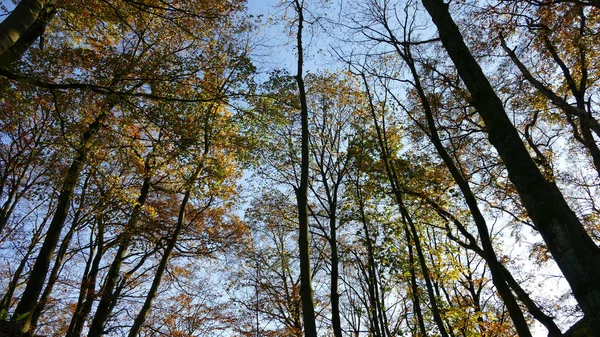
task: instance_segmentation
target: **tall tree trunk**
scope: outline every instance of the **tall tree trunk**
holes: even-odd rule
[[[472,103],[482,118],[487,128],[490,143],[495,147],[507,168],[510,179],[516,188],[530,217],[542,236],[554,258],[570,285],[574,295],[587,317],[596,336],[600,336],[600,250],[586,232],[581,223],[556,186],[546,180],[532,159],[506,113],[502,103],[468,48],[457,26],[449,13],[448,5],[441,0],[421,0],[437,26],[442,43],[456,67],[460,76],[471,94]]]
[[[375,290],[377,281],[376,277],[375,268],[374,252],[366,217],[364,210],[364,201],[360,192],[360,188],[357,181],[357,191],[359,202],[359,207],[361,220],[365,234],[365,243],[367,251],[367,266],[366,281],[368,290],[369,308],[370,333],[377,337],[382,337],[379,322]]]
[[[177,224],[175,230],[164,251],[156,271],[154,277],[151,287],[139,312],[134,321],[133,325],[128,334],[129,337],[134,337],[138,336],[145,321],[150,311],[152,304],[155,299],[170,257],[185,223],[185,208],[189,199],[190,191],[188,190],[185,194],[180,207]]]
[[[332,310],[331,315],[333,332],[335,337],[342,337],[341,321],[340,316],[340,296],[338,287],[339,283],[339,263],[337,239],[337,231],[336,224],[337,220],[336,209],[336,204],[334,201],[330,206],[329,218],[330,234],[329,242],[331,250],[331,275],[330,279],[331,283],[330,293]]]
[[[91,266],[86,266],[86,270],[82,277],[80,293],[77,304],[67,331],[64,337],[80,337],[82,332],[85,321],[91,311],[96,295],[95,289],[98,275],[100,268],[100,263],[104,254],[104,227],[102,215],[98,215],[98,231],[96,241],[96,253],[92,260],[93,250],[93,244],[90,248],[90,258]]]
[[[378,281],[377,265],[375,261],[374,242],[371,236],[365,211],[365,203],[360,183],[360,178],[357,177],[355,182],[356,194],[359,204],[359,208],[360,220],[362,224],[365,235],[365,247],[367,251],[367,272],[365,275],[365,281],[367,284],[370,326],[371,332],[374,336],[379,337],[392,336],[389,326],[387,314],[385,309],[383,285]],[[360,166],[362,161],[362,156],[360,154],[357,159],[359,159],[358,166]]]
[[[294,0],[294,5],[298,16],[297,47],[298,54],[296,79],[299,91],[299,97],[301,108],[301,170],[299,186],[295,190],[297,200],[299,223],[299,240],[300,272],[301,278],[300,293],[301,297],[304,327],[304,332],[306,337],[317,337],[313,297],[313,292],[311,276],[310,255],[310,244],[308,214],[308,195],[309,150],[308,108],[304,83],[303,78],[303,55],[302,36],[304,20],[302,3],[298,0]]]
[[[408,234],[407,239],[410,245],[411,238],[412,238],[422,272],[431,306],[431,310],[435,322],[442,337],[448,337],[448,336],[437,302],[428,268],[426,264],[426,261],[416,227],[411,217],[406,209],[403,201],[398,190],[396,192],[396,196],[399,208],[402,215],[403,221],[405,224],[405,232]]]
[[[417,321],[419,328],[420,332],[420,336],[424,337],[428,336],[423,317],[420,303],[419,290],[418,285],[416,281],[415,263],[413,250],[413,246],[410,241],[410,234],[407,228],[405,228],[405,235],[407,239],[407,245],[408,249],[410,281],[412,294],[413,305],[415,313],[417,317]]]
[[[21,0],[10,15],[0,24],[0,65],[7,65],[18,59],[35,40],[43,34],[46,25],[53,15],[55,11],[51,1],[45,0]]]
[[[384,305],[384,287],[381,280],[381,276],[378,276],[377,268],[375,264],[371,266],[372,270],[375,292],[375,300],[376,308],[378,312],[378,318],[380,327],[381,335],[384,337],[390,337],[391,335],[387,323],[387,317]]]
[[[144,205],[148,196],[150,188],[149,167],[149,159],[146,159],[144,178],[140,193],[129,220],[119,238],[121,241],[119,247],[107,274],[101,298],[97,308],[89,330],[88,337],[100,337],[104,332],[104,328],[107,321],[118,298],[116,288],[121,268],[127,254],[128,249],[135,231],[135,227],[140,217]]]
[[[26,288],[16,309],[13,315],[13,320],[17,320],[21,322],[23,332],[28,332],[31,324],[32,315],[43,287],[54,252],[59,240],[61,232],[68,214],[71,200],[82,170],[88,155],[94,147],[97,135],[113,104],[110,103],[103,107],[101,112],[84,133],[82,139],[81,144],[68,170],[64,180],[58,197],[57,206],[52,220],[48,228],[44,242],[39,252],[29,278]]]
[[[56,256],[55,262],[50,274],[47,284],[36,306],[32,316],[31,323],[31,329],[34,330],[41,315],[49,299],[55,284],[58,278],[60,270],[62,269],[62,263],[65,256],[73,234],[75,230],[76,223],[74,222],[62,242],[58,252]]]

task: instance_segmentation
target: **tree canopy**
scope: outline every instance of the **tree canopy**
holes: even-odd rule
[[[0,30],[0,336],[288,336],[457,337],[600,336],[600,53],[600,1],[422,0],[279,1],[266,16],[255,14],[256,3],[239,0],[92,0],[23,0],[1,5]]]

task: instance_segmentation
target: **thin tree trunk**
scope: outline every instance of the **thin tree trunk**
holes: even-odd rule
[[[421,265],[421,267],[431,305],[431,310],[438,329],[442,337],[448,337],[437,303],[434,292],[432,283],[429,274],[416,228],[409,214],[405,207],[399,185],[395,169],[391,162],[392,158],[389,153],[385,131],[380,127],[371,94],[364,74],[361,74],[364,82],[370,109],[377,135],[378,144],[381,152],[381,156],[390,185],[404,222],[412,234],[418,259]]]
[[[498,262],[507,283],[534,318],[544,325],[548,331],[548,336],[553,337],[561,336],[562,335],[561,331],[556,324],[552,318],[543,312],[537,304],[531,299],[529,295],[514,278],[511,273],[507,270],[505,266]]]
[[[417,321],[421,334],[420,336],[424,337],[428,336],[423,317],[420,303],[419,290],[416,280],[415,263],[413,250],[413,246],[410,242],[410,234],[407,228],[405,228],[405,235],[407,239],[408,252],[409,256],[409,265],[410,281],[412,293],[412,297],[414,310],[417,317]]]
[[[396,196],[402,217],[405,223],[405,230],[407,234],[412,234],[407,239],[410,243],[411,236],[415,248],[425,283],[431,306],[431,310],[435,322],[442,337],[448,337],[448,334],[444,325],[437,302],[429,272],[423,252],[419,236],[413,221],[406,209],[399,193],[397,190]]]
[[[96,295],[95,289],[98,275],[100,268],[100,263],[104,254],[104,223],[103,225],[102,214],[98,218],[98,232],[96,242],[97,251],[92,261],[93,248],[90,246],[90,260],[92,260],[90,268],[83,273],[80,292],[77,304],[75,309],[68,329],[64,337],[80,337],[82,332],[85,321],[91,311]]]
[[[517,296],[520,301],[525,305],[530,314],[547,328],[550,336],[561,336],[560,330],[552,318],[545,314],[529,296],[500,261],[496,261],[503,275],[503,279]],[[417,193],[421,198],[425,199],[427,203],[434,207],[441,218],[452,221],[463,236],[467,237],[468,243],[462,241],[449,232],[447,234],[449,238],[463,247],[472,251],[482,258],[487,262],[486,255],[481,247],[478,246],[476,238],[467,231],[465,226],[455,217],[441,208],[438,204],[419,193]]]
[[[38,321],[47,303],[54,286],[58,278],[60,271],[62,267],[62,263],[65,256],[77,223],[73,223],[62,242],[58,252],[56,256],[55,263],[50,274],[46,287],[43,292],[37,304],[31,320],[31,329],[35,329]]]
[[[500,100],[466,45],[460,32],[449,12],[448,5],[441,0],[421,0],[437,26],[442,43],[456,67],[460,76],[471,94],[472,103],[478,111],[486,126],[491,144],[495,147],[507,168],[510,179],[516,188],[530,217],[542,236],[554,258],[570,285],[574,295],[587,317],[596,336],[600,336],[600,251],[592,240],[575,214],[570,208],[561,193],[555,185],[548,182],[533,161],[506,113]]]
[[[383,337],[390,337],[390,333],[386,323],[387,319],[385,310],[384,305],[384,292],[382,284],[377,280],[381,280],[381,277],[378,277],[376,266],[373,263],[372,268],[372,273],[374,276],[375,300],[376,308],[378,312],[378,316],[381,333]]]
[[[477,322],[480,329],[480,334],[485,335],[487,334],[487,328],[484,323],[483,316],[483,312],[481,306],[481,291],[482,287],[480,286],[477,290],[475,287],[475,283],[473,279],[473,274],[471,269],[470,262],[469,258],[467,257],[468,274],[465,277],[467,281],[468,286],[465,286],[468,290],[471,296],[475,314],[477,318]]]
[[[369,307],[370,332],[376,337],[382,337],[379,325],[379,321],[378,314],[375,291],[376,283],[377,283],[375,271],[375,263],[373,247],[370,235],[366,217],[364,210],[364,201],[360,192],[360,188],[357,181],[357,191],[359,202],[359,207],[361,220],[365,234],[365,243],[367,251],[367,275],[366,279],[368,291]]]
[[[121,267],[126,257],[128,249],[133,237],[136,226],[149,193],[150,188],[149,167],[148,159],[145,166],[146,169],[145,176],[137,202],[120,238],[121,242],[117,252],[107,274],[105,283],[103,289],[102,295],[90,327],[88,337],[100,337],[104,332],[104,328],[107,321],[118,298],[115,289],[117,285]]]
[[[337,219],[335,202],[333,202],[330,208],[329,220],[330,224],[330,235],[329,242],[331,250],[331,291],[330,293],[332,310],[331,314],[332,316],[332,327],[335,337],[342,337],[341,321],[340,316],[340,308],[339,301],[340,297],[338,288],[339,280],[339,262],[337,242],[337,230],[336,225]]]
[[[36,246],[39,242],[42,236],[41,234],[45,224],[45,220],[38,230],[34,234],[29,245],[28,244],[27,250],[14,273],[11,280],[7,286],[6,291],[0,302],[0,314],[2,315],[7,314],[11,307],[13,295],[19,286],[19,281],[32,253],[34,252]]]
[[[16,270],[15,271],[11,280],[7,286],[5,293],[0,301],[0,317],[3,317],[8,314],[12,303],[12,298],[17,287],[22,274],[30,255],[33,251],[33,247],[31,245],[21,260]]]
[[[296,79],[299,90],[299,97],[301,108],[301,173],[299,186],[295,189],[297,200],[299,219],[299,244],[300,266],[301,281],[300,290],[302,305],[304,328],[305,337],[317,337],[312,285],[310,259],[310,245],[308,215],[308,198],[309,148],[308,109],[305,88],[303,78],[303,57],[302,34],[304,21],[302,5],[299,0],[294,0],[295,9],[298,15],[297,46],[298,54]]]
[[[175,230],[164,251],[158,266],[150,289],[146,297],[143,305],[135,319],[133,325],[128,334],[129,337],[137,337],[150,311],[152,304],[155,299],[170,257],[180,234],[183,228],[185,221],[185,208],[188,202],[190,194],[189,189],[185,194],[180,207],[177,224]]]

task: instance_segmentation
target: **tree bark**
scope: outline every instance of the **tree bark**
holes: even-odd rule
[[[75,231],[76,224],[75,221],[67,233],[61,244],[58,252],[56,256],[55,262],[50,274],[47,284],[34,310],[31,321],[31,329],[35,330],[38,321],[49,299],[59,275],[59,273],[62,268],[62,264],[63,260],[66,255],[71,239]]]
[[[331,313],[332,317],[332,327],[335,337],[342,337],[341,321],[340,316],[340,308],[339,301],[340,297],[338,288],[339,280],[339,262],[337,241],[336,214],[336,207],[335,203],[330,208],[330,216],[329,220],[330,224],[330,230],[331,236],[329,240],[331,251],[331,287],[330,291],[332,311]]]
[[[431,309],[435,322],[442,337],[448,337],[448,334],[444,325],[433,288],[432,282],[423,252],[423,251],[416,227],[410,215],[406,209],[403,201],[399,192],[396,190],[396,195],[397,201],[405,226],[405,231],[407,235],[407,239],[410,245],[411,236],[415,248],[425,283],[431,306]]]
[[[365,276],[368,290],[369,307],[368,310],[369,311],[370,333],[376,337],[382,337],[382,335],[379,323],[377,299],[375,291],[377,280],[373,245],[368,226],[364,207],[365,207],[358,180],[356,184],[357,190],[357,195],[359,202],[360,219],[362,223],[365,234],[365,243],[367,251],[367,272]]]
[[[417,321],[419,328],[420,332],[420,336],[424,337],[428,336],[423,317],[420,303],[419,290],[416,280],[415,263],[413,250],[413,246],[410,242],[410,234],[407,228],[405,228],[405,235],[407,240],[409,263],[410,282],[412,294],[413,306],[415,313],[417,317]]]
[[[55,11],[50,1],[44,0],[21,0],[10,15],[0,24],[0,65],[7,65],[18,59],[35,40],[43,34],[46,24],[52,17]]]
[[[495,147],[506,166],[510,179],[516,188],[530,217],[542,236],[554,258],[570,285],[574,295],[590,322],[596,336],[600,336],[600,251],[587,233],[579,220],[557,188],[546,180],[532,159],[506,113],[502,103],[468,48],[457,26],[449,13],[448,5],[441,0],[421,0],[437,27],[442,43],[456,67],[461,78],[470,92],[473,106],[477,109],[487,128],[490,143]]]
[[[304,327],[304,332],[306,337],[317,337],[314,307],[314,295],[312,285],[310,259],[310,244],[308,214],[308,195],[309,153],[308,109],[303,76],[303,55],[302,36],[304,20],[302,3],[298,0],[294,0],[294,5],[298,16],[297,45],[298,54],[296,79],[299,91],[299,99],[301,107],[301,170],[299,186],[295,188],[299,222],[299,249],[301,282],[300,289]]]
[[[435,296],[431,280],[417,231],[413,221],[404,204],[402,194],[399,184],[398,176],[392,162],[392,157],[389,152],[385,130],[380,127],[376,113],[374,104],[367,84],[366,77],[362,73],[362,77],[366,87],[368,102],[376,131],[378,144],[380,148],[381,156],[390,185],[405,226],[407,233],[412,235],[418,260],[419,260],[421,267],[431,305],[431,309],[435,322],[442,337],[448,337]]]
[[[180,207],[177,224],[175,230],[164,251],[156,271],[151,287],[139,312],[134,321],[133,325],[128,334],[129,337],[134,337],[138,336],[145,321],[150,311],[153,302],[158,292],[158,288],[160,285],[170,257],[180,234],[183,228],[185,221],[185,208],[189,199],[190,191],[188,190],[185,194]]]

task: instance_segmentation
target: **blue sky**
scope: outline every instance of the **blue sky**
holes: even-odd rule
[[[280,5],[282,1],[274,0],[247,0],[248,13],[256,17],[261,17],[261,22],[267,24],[259,28],[257,33],[258,45],[255,52],[255,62],[260,71],[266,71],[277,68],[287,69],[290,73],[295,74],[296,70],[296,27],[290,27],[286,22],[285,16],[289,15],[292,19],[295,15],[290,6]],[[315,25],[305,24],[303,33],[304,39],[303,43],[304,51],[304,71],[312,73],[332,68],[335,61],[331,56],[330,50],[331,38]],[[317,12],[324,16],[332,9],[326,9],[323,1],[315,1],[310,10],[313,14]],[[309,14],[304,13],[308,20],[312,20]],[[336,6],[330,2],[327,6]],[[286,14],[286,6],[288,9]]]

